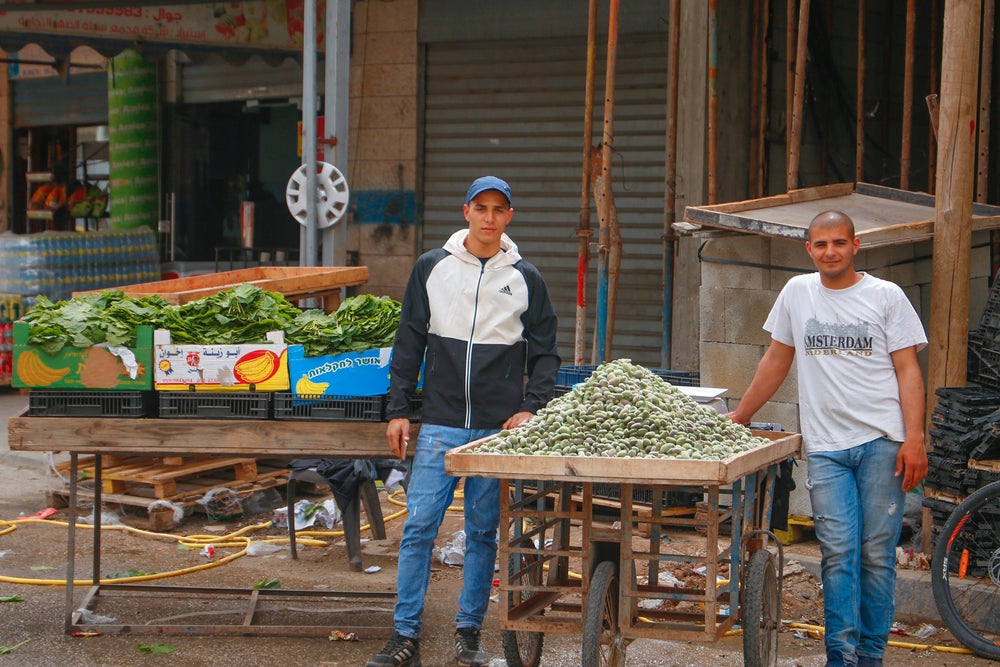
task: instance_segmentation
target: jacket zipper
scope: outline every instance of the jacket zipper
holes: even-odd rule
[[[466,402],[465,423],[465,429],[471,429],[471,391],[472,357],[473,345],[478,307],[478,298],[482,280],[485,270],[485,265],[481,265],[475,293],[474,304],[472,315],[472,325],[467,346],[465,378],[465,398]]]

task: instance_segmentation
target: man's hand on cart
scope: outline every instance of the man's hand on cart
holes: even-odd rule
[[[408,418],[394,418],[389,421],[386,434],[390,449],[395,456],[401,460],[405,460],[410,434],[410,422]]]
[[[514,414],[504,422],[503,427],[505,429],[514,429],[518,427],[531,419],[535,414],[531,412],[523,411]]]

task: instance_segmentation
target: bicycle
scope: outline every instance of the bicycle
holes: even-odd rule
[[[932,562],[932,589],[939,613],[950,630],[961,643],[978,655],[987,659],[1000,660],[1000,480],[978,489],[957,506],[945,523],[934,550]]]

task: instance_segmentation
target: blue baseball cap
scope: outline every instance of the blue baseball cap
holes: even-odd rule
[[[489,190],[495,190],[503,194],[507,201],[509,206],[512,206],[512,198],[510,186],[507,182],[494,176],[485,176],[477,179],[472,183],[468,191],[465,204],[467,205],[477,196],[483,192]]]

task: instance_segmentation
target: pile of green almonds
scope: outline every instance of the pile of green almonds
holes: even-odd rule
[[[515,430],[504,430],[480,444],[475,452],[514,455],[625,457],[630,458],[664,458],[698,460],[719,460],[770,443],[767,439],[752,435],[749,429],[700,404],[652,372],[624,358],[600,365],[587,380],[562,396],[554,399],[528,422]]]

